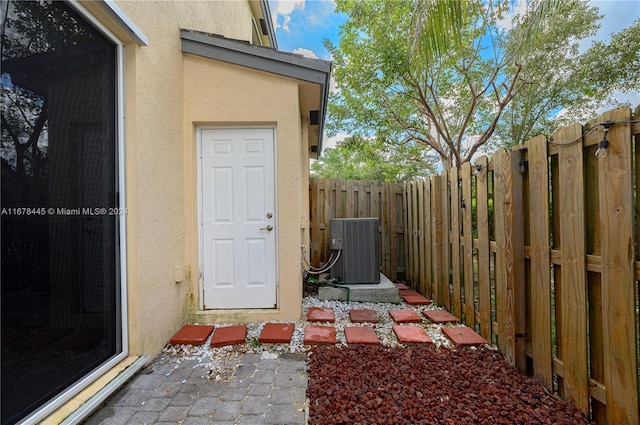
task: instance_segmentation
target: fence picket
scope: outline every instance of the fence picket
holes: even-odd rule
[[[442,199],[442,186],[443,176],[434,176],[432,179],[431,204],[432,219],[431,224],[433,242],[432,245],[434,249],[433,254],[433,298],[436,303],[440,305],[444,305],[444,294],[442,293],[443,269],[442,261],[443,253],[443,233],[444,233],[442,216],[443,212],[441,207]]]
[[[531,332],[533,367],[534,376],[538,379],[548,388],[552,388],[551,306],[549,219],[548,214],[538,214],[530,219],[531,288]],[[529,166],[529,193],[530,205],[535,205],[539,211],[549,211],[549,175],[547,145],[547,140],[545,136],[539,136],[527,142]]]
[[[481,336],[487,341],[491,341],[492,337],[491,296],[490,251],[489,223],[488,178],[488,162],[486,156],[481,156],[476,163],[476,180],[476,213],[477,217],[476,221],[478,241],[477,243],[478,255],[477,259],[478,275],[478,301],[480,329]]]
[[[462,319],[465,319],[462,313],[461,270],[460,230],[461,228],[459,219],[460,215],[460,197],[459,188],[458,169],[454,167],[449,170],[450,188],[451,193],[450,210],[451,230],[450,234],[451,256],[451,285],[452,289],[451,302],[451,308],[453,313]]]
[[[463,302],[463,310],[467,326],[475,329],[476,318],[475,315],[475,302],[476,296],[475,291],[476,287],[474,283],[473,260],[472,209],[471,170],[470,163],[467,162],[462,165],[460,174],[462,191],[462,199],[465,207],[462,211],[462,230],[463,234],[462,239],[463,272],[462,276],[463,280],[465,296]]]
[[[565,396],[584,412],[589,412],[586,340],[587,333],[586,280],[584,231],[585,226],[584,209],[584,184],[582,143],[575,143],[582,135],[582,127],[576,124],[560,130],[554,134],[554,139],[560,146],[558,158],[559,166],[559,191],[562,195],[556,204],[559,210],[559,227],[561,246],[561,266],[563,287],[559,299],[563,307],[561,313],[562,339],[557,341],[561,345],[564,367],[564,384]]]
[[[425,294],[426,292],[426,262],[425,253],[426,249],[425,238],[425,213],[424,209],[425,203],[424,204],[425,189],[423,180],[418,180],[417,185],[418,216],[416,218],[418,226],[418,243],[419,241],[418,250],[418,256],[417,260],[418,264],[418,289],[420,293]]]
[[[425,231],[424,246],[425,244],[425,265],[426,269],[425,274],[425,294],[428,298],[433,299],[433,269],[432,228],[431,224],[433,220],[431,205],[431,179],[424,181],[424,219],[423,224]]]

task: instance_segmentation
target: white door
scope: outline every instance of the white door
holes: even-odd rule
[[[276,238],[275,195],[274,129],[204,129],[200,130],[201,150],[201,193],[203,252],[204,309],[216,309],[276,308]]]

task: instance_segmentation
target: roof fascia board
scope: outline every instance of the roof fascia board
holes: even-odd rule
[[[319,125],[318,140],[318,144],[317,155],[320,156],[322,152],[322,148],[324,135],[324,131],[325,119],[327,112],[328,102],[330,90],[330,71],[326,76],[326,80],[322,88],[323,94],[321,100],[321,117]]]
[[[318,84],[324,84],[331,69],[331,62],[298,57],[271,49],[258,47],[243,42],[191,31],[181,30],[182,52],[197,55],[271,73]]]

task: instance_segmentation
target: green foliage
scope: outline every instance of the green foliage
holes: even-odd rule
[[[597,115],[597,111],[619,106],[619,102],[613,98],[613,94],[628,92],[633,90],[638,91],[640,87],[640,35],[640,19],[636,19],[632,25],[612,35],[608,43],[596,42],[583,54],[579,56],[579,68],[576,72],[577,87],[574,101],[563,105],[564,110],[562,114],[552,120],[550,125],[544,133],[549,134],[556,129],[574,122],[585,122]]]
[[[412,2],[391,0],[337,0],[337,11],[347,13],[350,19],[341,27],[339,46],[325,42],[334,59],[334,74],[339,90],[330,97],[327,129],[331,135],[339,132],[382,141],[392,150],[399,146],[422,147],[426,152],[421,156],[431,164],[438,160],[446,167],[469,161],[476,153],[522,142],[555,124],[552,117],[563,109],[573,114],[586,111],[593,112],[607,92],[616,87],[627,87],[639,77],[627,75],[637,67],[610,60],[596,72],[588,71],[603,62],[601,57],[596,63],[595,51],[604,51],[604,46],[595,47],[584,54],[578,52],[579,41],[593,34],[599,28],[597,9],[589,6],[586,0],[529,3],[527,11],[511,20],[511,2],[471,0],[467,2],[422,0]],[[610,56],[633,63],[638,54],[637,30],[629,30],[625,36],[611,42]],[[443,41],[450,46],[443,51]]]
[[[521,51],[518,60],[522,67],[522,81],[526,84],[506,109],[502,119],[496,129],[496,137],[493,141],[492,148],[519,145],[540,134],[550,134],[557,125],[554,118],[558,111],[580,105],[587,115],[596,115],[595,109],[603,104],[599,101],[609,88],[601,79],[586,78],[585,71],[593,66],[584,60],[588,55],[579,52],[579,42],[587,37],[594,35],[599,26],[598,22],[601,18],[596,7],[589,7],[583,0],[572,0],[561,3],[556,15],[550,17],[544,16],[542,20],[543,24],[535,34],[539,48]],[[517,41],[523,37],[526,29],[521,23],[527,21],[533,12],[529,11],[521,16],[515,16],[514,21],[516,25],[511,31],[508,47],[508,52],[518,48]],[[572,120],[576,120],[585,114],[576,114],[574,109]]]
[[[399,146],[392,146],[377,139],[371,140],[356,136],[345,139],[338,143],[335,148],[324,149],[320,158],[311,164],[311,173],[313,177],[324,178],[389,182],[400,182],[409,181],[419,176],[423,176],[433,172],[433,167],[429,163],[428,159],[423,157],[424,150],[415,145]]]

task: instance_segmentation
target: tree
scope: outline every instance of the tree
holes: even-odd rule
[[[501,123],[496,130],[498,138],[494,138],[500,146],[521,144],[539,134],[549,135],[558,128],[576,122],[584,122],[598,114],[598,110],[615,104],[612,94],[616,92],[635,90],[640,86],[640,74],[636,71],[640,63],[640,20],[636,20],[633,25],[613,35],[609,43],[597,42],[581,53],[578,48],[578,40],[593,32],[589,29],[597,13],[591,9],[575,7],[562,12],[563,25],[549,25],[539,31],[538,35],[541,45],[545,46],[544,50],[532,50],[519,57],[523,67],[523,77],[528,82],[518,96],[514,99],[505,112]],[[567,35],[568,27],[576,28]]]
[[[48,145],[48,112],[46,95],[15,84],[11,79],[10,73],[4,73],[0,78],[0,104],[2,136],[0,144],[0,161],[4,175],[15,179],[23,184],[30,183],[35,187],[39,182],[39,178],[46,173],[46,161]],[[7,65],[13,61],[66,49],[79,44],[93,41],[96,37],[89,32],[65,9],[49,0],[37,2],[1,1],[0,6],[2,25],[0,54],[4,69],[12,67]],[[22,196],[27,196],[29,191],[22,191]]]
[[[326,178],[388,182],[402,182],[412,180],[419,176],[424,176],[434,171],[434,167],[429,164],[427,158],[423,158],[424,150],[417,146],[406,146],[402,149],[391,149],[390,145],[378,139],[369,140],[357,136],[346,139],[338,143],[335,148],[325,148],[320,158],[311,164],[311,173],[313,177]]]
[[[580,0],[564,1],[552,15],[541,15],[538,3],[516,19],[510,28],[500,26],[510,8],[509,2],[466,1],[460,38],[444,56],[414,41],[423,39],[425,33],[416,37],[415,24],[420,22],[410,1],[378,1],[338,0],[337,10],[348,14],[350,18],[342,27],[339,47],[326,42],[334,58],[334,74],[340,90],[331,97],[328,131],[342,131],[363,136],[374,134],[380,139],[427,147],[430,155],[440,159],[444,167],[457,166],[469,160],[489,142],[509,105],[540,81],[557,82],[556,89],[564,82],[555,76],[571,71],[552,67],[536,66],[536,58],[547,55],[546,64],[553,63],[553,57],[561,57],[567,50],[550,50],[557,45],[574,47],[577,41],[593,33],[598,27],[596,10]],[[544,35],[531,41],[532,27]]]

